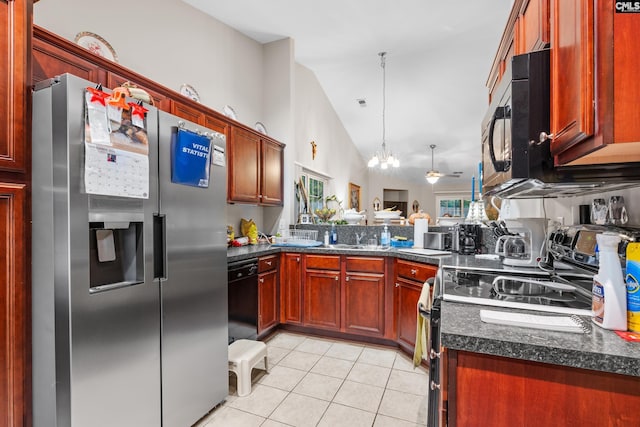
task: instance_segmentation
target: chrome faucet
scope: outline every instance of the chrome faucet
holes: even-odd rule
[[[366,233],[364,231],[360,234],[356,233],[356,244],[359,245],[361,244],[361,240],[365,237]]]

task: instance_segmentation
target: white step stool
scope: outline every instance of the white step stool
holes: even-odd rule
[[[228,360],[229,370],[235,373],[237,378],[237,390],[238,396],[248,396],[251,392],[251,374],[254,367],[264,358],[265,369],[268,374],[267,349],[266,344],[263,342],[244,339],[239,339],[230,344],[228,348]]]

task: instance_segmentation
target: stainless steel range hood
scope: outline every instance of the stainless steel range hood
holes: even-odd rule
[[[485,195],[516,199],[543,198],[557,198],[600,193],[640,186],[640,166],[636,163],[627,163],[623,164],[609,164],[558,168],[552,173],[546,173],[543,179],[512,179],[485,190]]]

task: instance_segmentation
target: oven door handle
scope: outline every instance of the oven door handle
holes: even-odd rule
[[[494,132],[496,123],[498,119],[511,119],[511,108],[507,105],[505,106],[498,106],[493,113],[489,128],[488,142],[491,161],[495,171],[498,172],[506,172],[509,166],[506,160],[497,160],[495,155],[494,142]]]

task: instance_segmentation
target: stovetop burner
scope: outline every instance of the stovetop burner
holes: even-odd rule
[[[521,272],[517,273],[501,271],[482,271],[458,269],[451,270],[444,268],[443,273],[443,299],[453,301],[563,313],[591,315],[591,277],[584,275],[576,275],[566,274],[562,277],[554,277],[539,270],[528,273]]]

